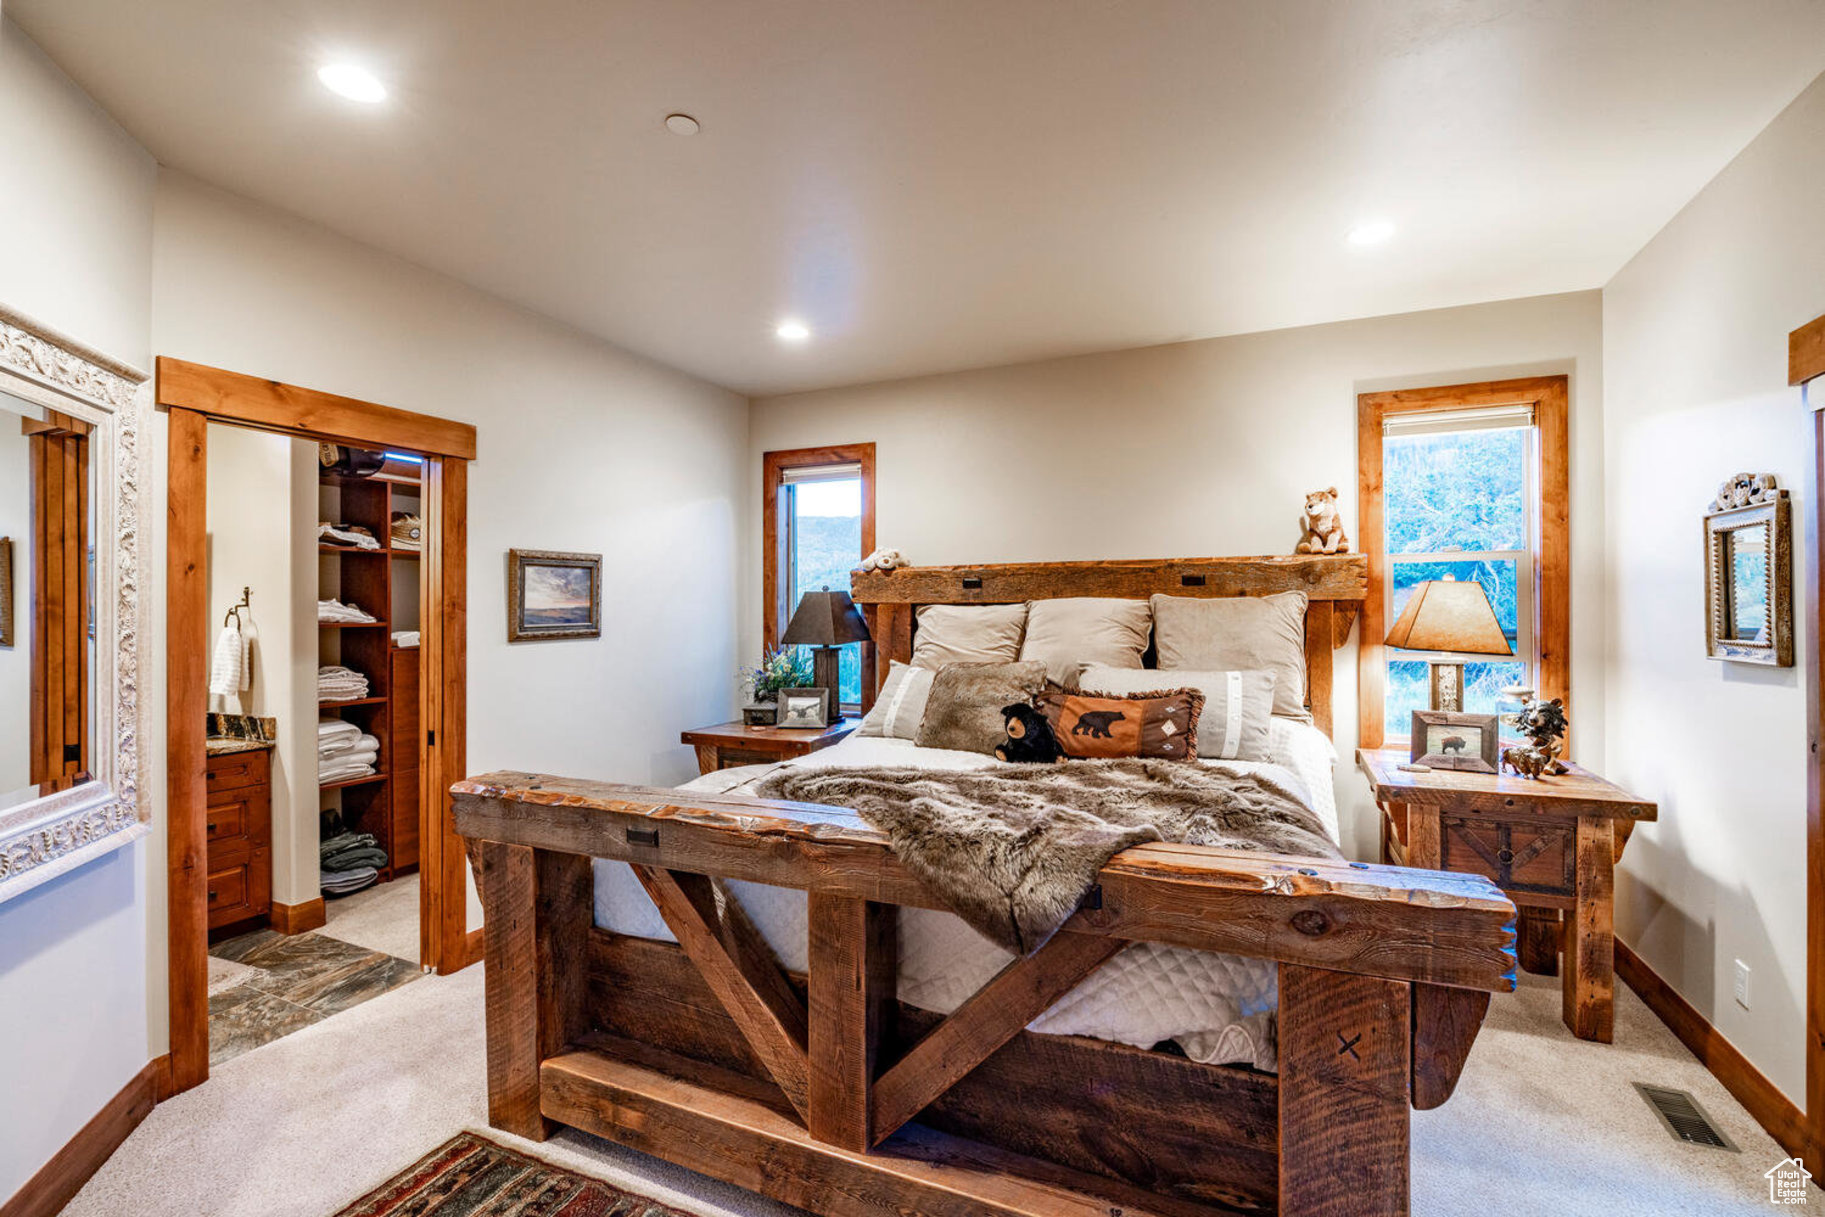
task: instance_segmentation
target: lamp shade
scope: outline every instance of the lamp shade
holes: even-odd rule
[[[1479,582],[1444,580],[1419,583],[1385,639],[1388,646],[1411,650],[1512,656],[1513,649],[1503,633],[1484,589]]]
[[[837,646],[849,643],[870,641],[870,636],[865,620],[847,592],[824,590],[803,594],[779,642],[786,645]]]

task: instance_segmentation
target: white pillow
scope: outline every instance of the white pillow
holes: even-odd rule
[[[1304,622],[1308,598],[1299,591],[1256,597],[1193,598],[1158,595],[1151,598],[1158,668],[1205,671],[1266,670],[1277,674],[1274,713],[1310,722],[1305,700]]]
[[[913,667],[894,660],[885,682],[868,713],[856,730],[856,735],[916,740],[935,675],[934,669]]]
[[[1272,760],[1270,733],[1276,676],[1269,671],[1210,671],[1145,669],[1137,670],[1101,665],[1085,665],[1079,683],[1086,693],[1124,694],[1155,692],[1187,687],[1196,688],[1205,698],[1197,729],[1197,758],[1264,762]]]
[[[1097,664],[1126,669],[1141,669],[1152,626],[1152,613],[1147,601],[1119,598],[1072,597],[1028,602],[1025,636],[1019,653],[1020,660],[1045,662],[1050,680],[1068,687],[1076,686],[1080,666]]]
[[[1004,663],[1017,661],[1027,613],[1026,604],[972,606],[930,605],[919,608],[912,657],[912,666],[935,669],[956,663]]]

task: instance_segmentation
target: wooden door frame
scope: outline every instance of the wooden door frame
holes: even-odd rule
[[[1385,661],[1386,607],[1383,601],[1387,561],[1384,532],[1383,461],[1383,424],[1386,417],[1524,404],[1533,406],[1540,442],[1533,634],[1540,657],[1538,698],[1560,698],[1570,711],[1569,377],[1563,374],[1502,381],[1358,394],[1359,544],[1370,565],[1358,659],[1359,745],[1370,749],[1385,743]]]
[[[1825,380],[1816,386],[1810,382],[1825,375],[1825,315],[1789,333],[1789,385],[1801,387],[1802,401],[1812,413],[1812,449],[1807,461],[1802,550],[1807,554],[1805,583],[1806,605],[1802,619],[1809,634],[1809,653],[1804,675],[1808,737],[1806,838],[1807,890],[1806,1044],[1804,1112],[1805,1156],[1816,1159],[1825,1148],[1825,725],[1821,725],[1825,710],[1825,514],[1819,499],[1825,488],[1825,400],[1813,401],[1815,390],[1825,399]]]
[[[439,611],[425,613],[421,657],[436,677],[422,679],[421,792],[446,791],[466,766],[466,463],[476,457],[476,434],[473,426],[160,356],[156,366],[156,405],[168,412],[167,495],[167,847],[170,1059],[168,1095],[196,1086],[208,1077],[206,763],[208,626],[206,543],[207,423],[214,421],[304,439],[414,452],[426,456],[426,506],[436,513],[437,546],[424,554],[426,584]],[[421,963],[448,974],[472,962],[466,924],[465,856],[447,800],[421,796]]]

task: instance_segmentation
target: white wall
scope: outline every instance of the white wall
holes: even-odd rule
[[[163,849],[145,840],[0,905],[0,1077],[6,1081],[0,1109],[0,1197],[11,1196],[151,1059],[144,1015],[147,1002],[145,865]],[[117,357],[145,367],[148,361],[153,162],[10,23],[0,19],[0,268],[0,300]],[[155,549],[144,556],[155,571],[162,558]],[[147,673],[155,683],[162,666]]]
[[[30,783],[31,664],[30,659],[30,583],[33,557],[31,542],[32,491],[29,442],[17,423],[27,412],[42,413],[21,400],[0,393],[0,537],[11,538],[13,634],[12,645],[0,648],[0,799],[13,792],[23,791]]]
[[[1355,535],[1356,393],[1560,372],[1571,374],[1573,685],[1579,704],[1593,707],[1575,726],[1580,751],[1601,752],[1601,529],[1600,300],[1586,292],[1132,350],[761,400],[752,408],[748,497],[758,504],[760,454],[766,450],[845,442],[877,443],[877,539],[921,564],[1291,553],[1306,490],[1339,486],[1348,528]],[[1373,809],[1352,761],[1356,738],[1355,643],[1338,654],[1336,733],[1346,850],[1366,858],[1375,848]],[[757,652],[760,623],[758,515],[750,512],[743,603],[744,657]]]
[[[1800,622],[1799,667],[1773,670],[1709,661],[1703,652],[1703,558],[1699,520],[1719,481],[1738,471],[1774,471],[1794,492],[1795,535],[1812,506],[1800,498],[1811,427],[1798,390],[1787,388],[1787,333],[1825,310],[1825,231],[1819,220],[1825,182],[1825,80],[1816,82],[1617,275],[1604,292],[1607,478],[1610,553],[1608,739],[1611,776],[1660,802],[1660,822],[1637,830],[1618,881],[1617,929],[1622,938],[1795,1101],[1803,1104],[1806,941],[1804,623]],[[1738,958],[1753,968],[1750,1010],[1732,1000],[1732,969]]]
[[[469,511],[469,768],[474,772],[509,767],[669,784],[696,774],[693,753],[678,742],[680,729],[729,717],[734,711],[740,527],[747,498],[746,400],[409,264],[166,170],[158,177],[153,291],[154,345],[159,353],[476,424],[480,454],[471,469]],[[604,554],[604,637],[599,640],[506,644],[506,551],[513,546]]]

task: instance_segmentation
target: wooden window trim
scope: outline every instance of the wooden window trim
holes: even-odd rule
[[[1524,404],[1532,405],[1539,434],[1540,468],[1533,631],[1540,657],[1539,697],[1563,699],[1570,715],[1569,377],[1561,375],[1358,395],[1359,432],[1359,536],[1369,567],[1359,654],[1359,742],[1365,748],[1383,747],[1387,737],[1385,718],[1386,555],[1383,504],[1383,423],[1391,416]]]
[[[778,507],[784,474],[787,469],[856,462],[861,468],[861,558],[875,549],[875,446],[874,442],[772,451],[763,454],[762,515],[763,647],[767,652],[775,648],[784,623],[780,620],[781,566],[783,537],[778,516]],[[862,686],[865,691],[873,689],[875,647],[870,643],[862,647]]]

